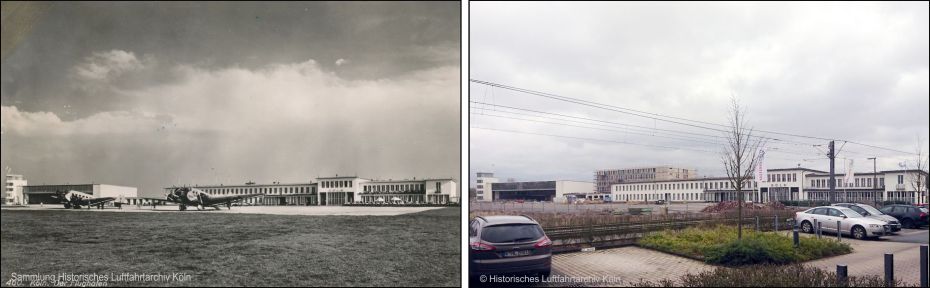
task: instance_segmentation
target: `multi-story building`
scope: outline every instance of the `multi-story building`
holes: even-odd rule
[[[23,186],[27,186],[27,180],[21,175],[9,174],[5,176],[4,195],[4,205],[20,205],[24,204],[23,197]]]
[[[476,201],[485,202],[489,202],[493,200],[492,191],[492,184],[498,182],[498,179],[494,177],[494,173],[478,172],[476,181],[475,198]]]
[[[600,194],[606,194],[611,192],[610,189],[611,185],[622,183],[629,183],[676,180],[693,179],[697,177],[696,170],[666,166],[660,166],[656,167],[635,168],[623,169],[612,169],[596,170],[594,178],[595,186],[594,192]]]
[[[774,201],[825,200],[860,202],[895,201],[915,203],[927,198],[927,172],[915,170],[900,170],[855,174],[851,185],[844,182],[845,174],[835,174],[836,187],[833,197],[829,194],[829,173],[822,171],[802,168],[768,169],[767,182],[756,183],[753,178],[745,181],[744,200],[762,203]],[[732,201],[739,198],[729,178],[724,177],[632,183],[611,184],[611,197],[613,201],[648,201],[661,200],[681,202],[709,202]],[[921,188],[914,184],[916,177],[922,177]]]

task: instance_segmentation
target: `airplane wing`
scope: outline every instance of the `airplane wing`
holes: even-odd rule
[[[260,196],[266,195],[261,193],[257,193],[255,194],[236,195],[220,196],[212,196],[209,200],[214,203],[219,204],[230,202],[235,202],[240,201],[243,199]]]
[[[85,199],[85,202],[86,200],[88,206],[94,206],[107,203],[116,200],[116,198],[112,197],[102,197],[100,198],[95,198]]]

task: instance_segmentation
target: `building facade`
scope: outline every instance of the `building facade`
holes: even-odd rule
[[[529,201],[538,201],[542,202],[549,201],[557,201],[561,199],[565,199],[568,195],[585,195],[590,193],[594,186],[592,182],[561,180],[555,181],[508,182],[491,184],[491,195],[493,201],[514,201],[518,200]]]
[[[61,201],[54,197],[58,191],[76,191],[92,195],[94,197],[112,197],[117,199],[113,202],[125,203],[129,203],[138,198],[138,189],[134,187],[121,186],[104,184],[65,184],[63,185],[27,185],[23,186],[23,201],[27,204],[41,204],[58,203]]]
[[[630,183],[693,179],[697,177],[696,170],[690,169],[666,166],[659,166],[657,167],[634,168],[624,169],[612,169],[596,170],[594,176],[595,190],[595,194],[610,194],[611,185],[623,183]]]
[[[489,202],[493,200],[492,191],[492,184],[500,181],[496,178],[495,178],[493,173],[478,172],[476,182],[476,193],[475,200],[481,202]]]
[[[5,176],[4,195],[4,205],[20,205],[24,204],[23,198],[23,186],[26,186],[28,182],[22,175],[9,174]]]
[[[406,204],[441,204],[458,203],[459,199],[455,181],[451,179],[393,180],[373,180],[352,176],[316,177],[316,182],[284,184],[280,183],[263,184],[247,183],[243,185],[229,185],[191,186],[209,194],[223,196],[234,195],[265,194],[261,196],[244,199],[243,203],[251,205],[288,205],[311,206],[336,206],[348,203],[365,203],[372,204],[383,203]],[[164,192],[169,193],[177,187],[167,187]]]
[[[871,173],[855,174],[851,184],[844,183],[844,174],[835,174],[836,187],[833,200],[837,202],[864,202],[897,201],[913,203],[923,203],[927,198],[927,172],[914,170],[899,170]],[[739,196],[728,178],[719,177],[685,180],[678,180],[615,184],[610,187],[612,201],[633,202],[663,200],[678,202],[716,202],[737,200]],[[822,171],[802,168],[768,169],[767,182],[758,183],[751,179],[747,179],[744,184],[744,200],[759,203],[778,201],[831,200],[829,192],[829,173]],[[921,188],[916,186],[916,177],[922,177]]]

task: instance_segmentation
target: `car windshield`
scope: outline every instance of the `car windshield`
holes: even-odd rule
[[[864,217],[863,215],[851,209],[847,208],[840,208],[838,210],[845,214],[848,218],[857,218]]]
[[[863,209],[870,214],[878,216],[879,215],[883,215],[884,213],[873,207],[868,205],[856,205],[859,207]]]
[[[512,225],[499,225],[486,227],[480,232],[482,240],[492,243],[499,243],[522,242],[535,240],[543,237],[544,234],[542,230],[538,225],[532,224],[516,224]]]

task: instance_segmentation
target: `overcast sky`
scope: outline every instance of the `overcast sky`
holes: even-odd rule
[[[160,195],[160,188],[176,184],[306,182],[318,176],[355,175],[370,178],[460,178],[460,20],[458,3],[407,3],[58,3],[41,7],[14,7],[3,4],[2,117],[2,166],[27,177],[30,184],[95,182],[140,187],[143,194]],[[24,16],[16,11],[36,12]]]
[[[660,114],[724,125],[732,96],[745,105],[749,123],[755,129],[853,141],[910,152],[917,151],[917,138],[928,136],[928,53],[928,3],[522,3],[471,2],[470,15],[470,78]],[[718,139],[690,134],[657,134],[663,129],[720,136],[719,132],[628,115],[471,83],[470,100],[480,102],[647,127],[652,129],[609,131],[509,119],[501,116],[594,127],[590,125],[514,114],[515,110],[484,104],[471,104],[470,127],[584,138],[574,139],[470,128],[470,172],[494,172],[498,178],[524,180],[570,179],[592,181],[595,169],[671,165],[697,169],[701,176],[723,176]],[[767,134],[782,141],[769,141],[768,168],[804,167],[828,170],[828,161],[822,155],[827,141]],[[898,169],[898,163],[917,157],[847,143],[838,157],[853,158],[855,171],[872,172],[872,163],[865,158],[879,156],[878,169]],[[623,142],[700,150],[708,152],[630,145]],[[837,162],[837,171],[842,171],[844,164]]]

